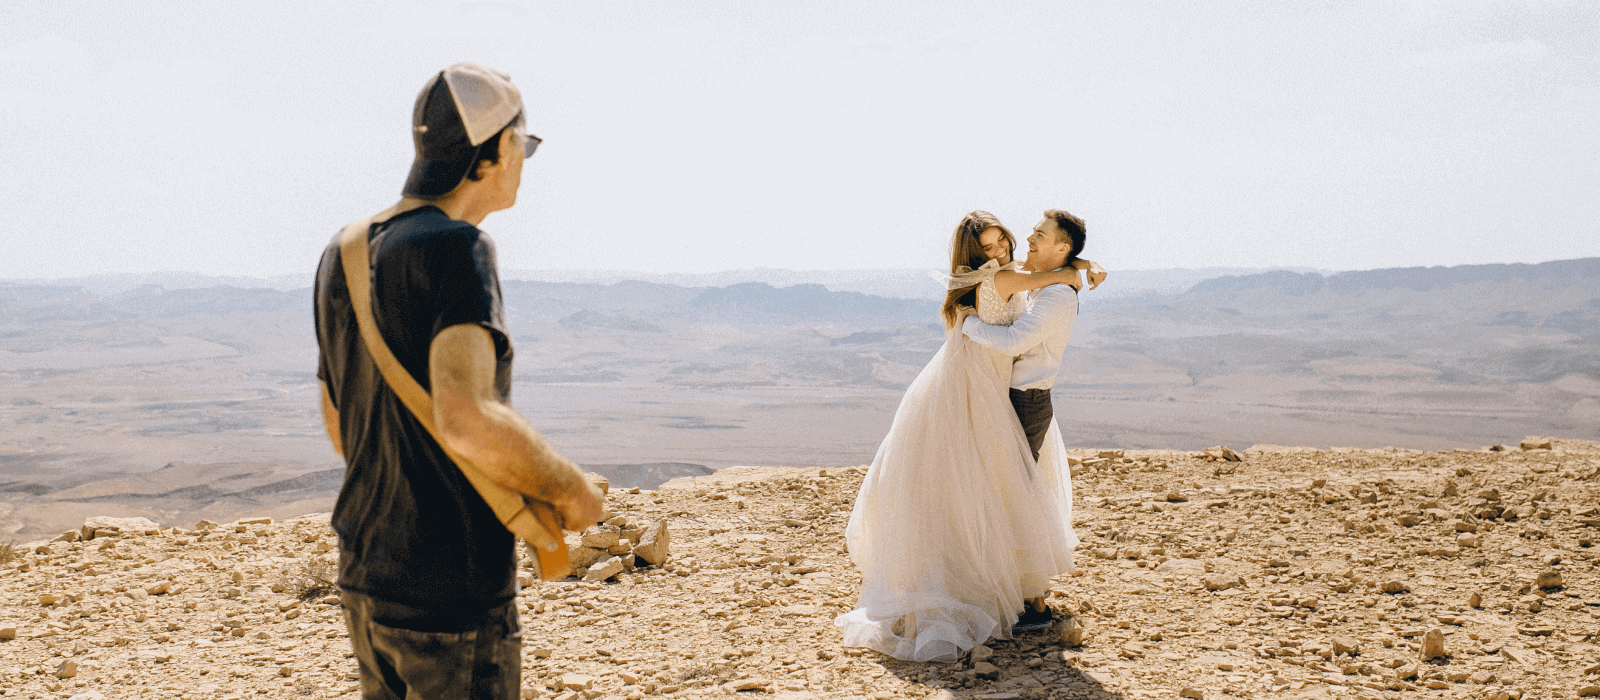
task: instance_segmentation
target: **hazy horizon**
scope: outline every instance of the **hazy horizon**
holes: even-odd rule
[[[805,269],[758,267],[682,272],[591,268],[500,269],[501,280],[608,285],[628,281],[641,281],[687,287],[720,287],[749,282],[762,282],[780,288],[803,284],[820,284],[834,291],[853,291],[899,298],[930,298],[942,296],[942,288],[930,277],[935,268],[889,267],[850,269]],[[50,286],[78,286],[96,294],[118,294],[152,283],[167,289],[194,289],[225,286],[291,291],[310,287],[314,280],[313,271],[272,276],[220,275],[178,270],[145,271],[47,277],[0,278],[0,284],[30,284]],[[1104,297],[1155,294],[1175,295],[1205,279],[1283,271],[1331,276],[1343,273],[1374,271],[1290,266],[1268,267],[1211,267],[1113,270],[1111,279],[1094,293]],[[1534,265],[1586,258],[1571,258],[1530,263],[1498,262],[1486,265]],[[1477,266],[1433,266],[1425,269],[1445,269]]]

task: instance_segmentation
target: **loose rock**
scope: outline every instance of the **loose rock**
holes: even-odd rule
[[[599,581],[608,579],[623,572],[625,568],[623,561],[620,557],[613,556],[590,567],[588,572],[584,576],[585,581]]]
[[[974,664],[989,661],[994,655],[994,650],[986,645],[979,644],[971,649],[971,659]]]
[[[1068,617],[1058,625],[1060,632],[1060,637],[1063,644],[1069,647],[1078,647],[1082,644],[1085,631],[1083,627],[1076,617]]]
[[[592,676],[583,674],[571,673],[567,673],[560,676],[558,683],[560,689],[567,690],[587,690],[593,687],[596,679]]]
[[[1353,656],[1359,654],[1360,650],[1360,645],[1359,641],[1353,638],[1345,636],[1335,636],[1332,641],[1333,647],[1333,653],[1337,655],[1349,655]]]
[[[1436,628],[1428,631],[1423,637],[1421,653],[1421,659],[1426,660],[1447,657],[1444,634],[1441,629]]]
[[[666,564],[669,559],[670,536],[666,519],[663,518],[649,527],[632,552],[636,558],[657,566]]]

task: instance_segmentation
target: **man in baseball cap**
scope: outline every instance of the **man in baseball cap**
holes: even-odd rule
[[[364,699],[520,698],[522,626],[515,601],[518,583],[514,537],[449,454],[459,455],[494,485],[538,500],[579,530],[602,517],[600,496],[574,465],[552,449],[509,405],[513,350],[506,329],[493,241],[477,227],[488,214],[515,205],[523,161],[540,141],[525,132],[522,97],[505,73],[463,62],[437,73],[423,88],[413,109],[412,131],[416,155],[398,204],[347,229],[351,246],[365,233],[367,260],[350,268],[369,273],[372,323],[398,363],[430,395],[432,432],[400,399],[362,338],[344,265],[340,235],[326,249],[319,264],[314,293],[323,412],[328,436],[348,467],[330,522],[340,540],[338,582]]]
[[[468,174],[484,146],[509,125],[521,134],[524,158],[532,155],[541,139],[523,133],[523,105],[520,93],[505,74],[476,64],[459,63],[435,75],[422,90],[414,106],[412,133],[417,155],[403,189],[404,196],[426,200],[435,200],[451,192]]]

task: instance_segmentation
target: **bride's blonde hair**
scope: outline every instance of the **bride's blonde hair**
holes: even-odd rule
[[[951,243],[951,275],[981,267],[989,260],[980,241],[981,234],[990,227],[1001,230],[1003,240],[1010,250],[1008,257],[1013,257],[1017,242],[1011,232],[991,213],[979,210],[968,213],[956,227]],[[975,286],[949,290],[941,310],[944,323],[947,329],[955,324],[957,306],[976,306],[976,291]]]

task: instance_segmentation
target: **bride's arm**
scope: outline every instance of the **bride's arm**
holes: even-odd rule
[[[1003,298],[1009,299],[1016,292],[1041,289],[1054,284],[1067,284],[1081,291],[1082,284],[1077,267],[1069,266],[1056,271],[1027,273],[1005,270],[996,273],[994,277],[995,288]]]

